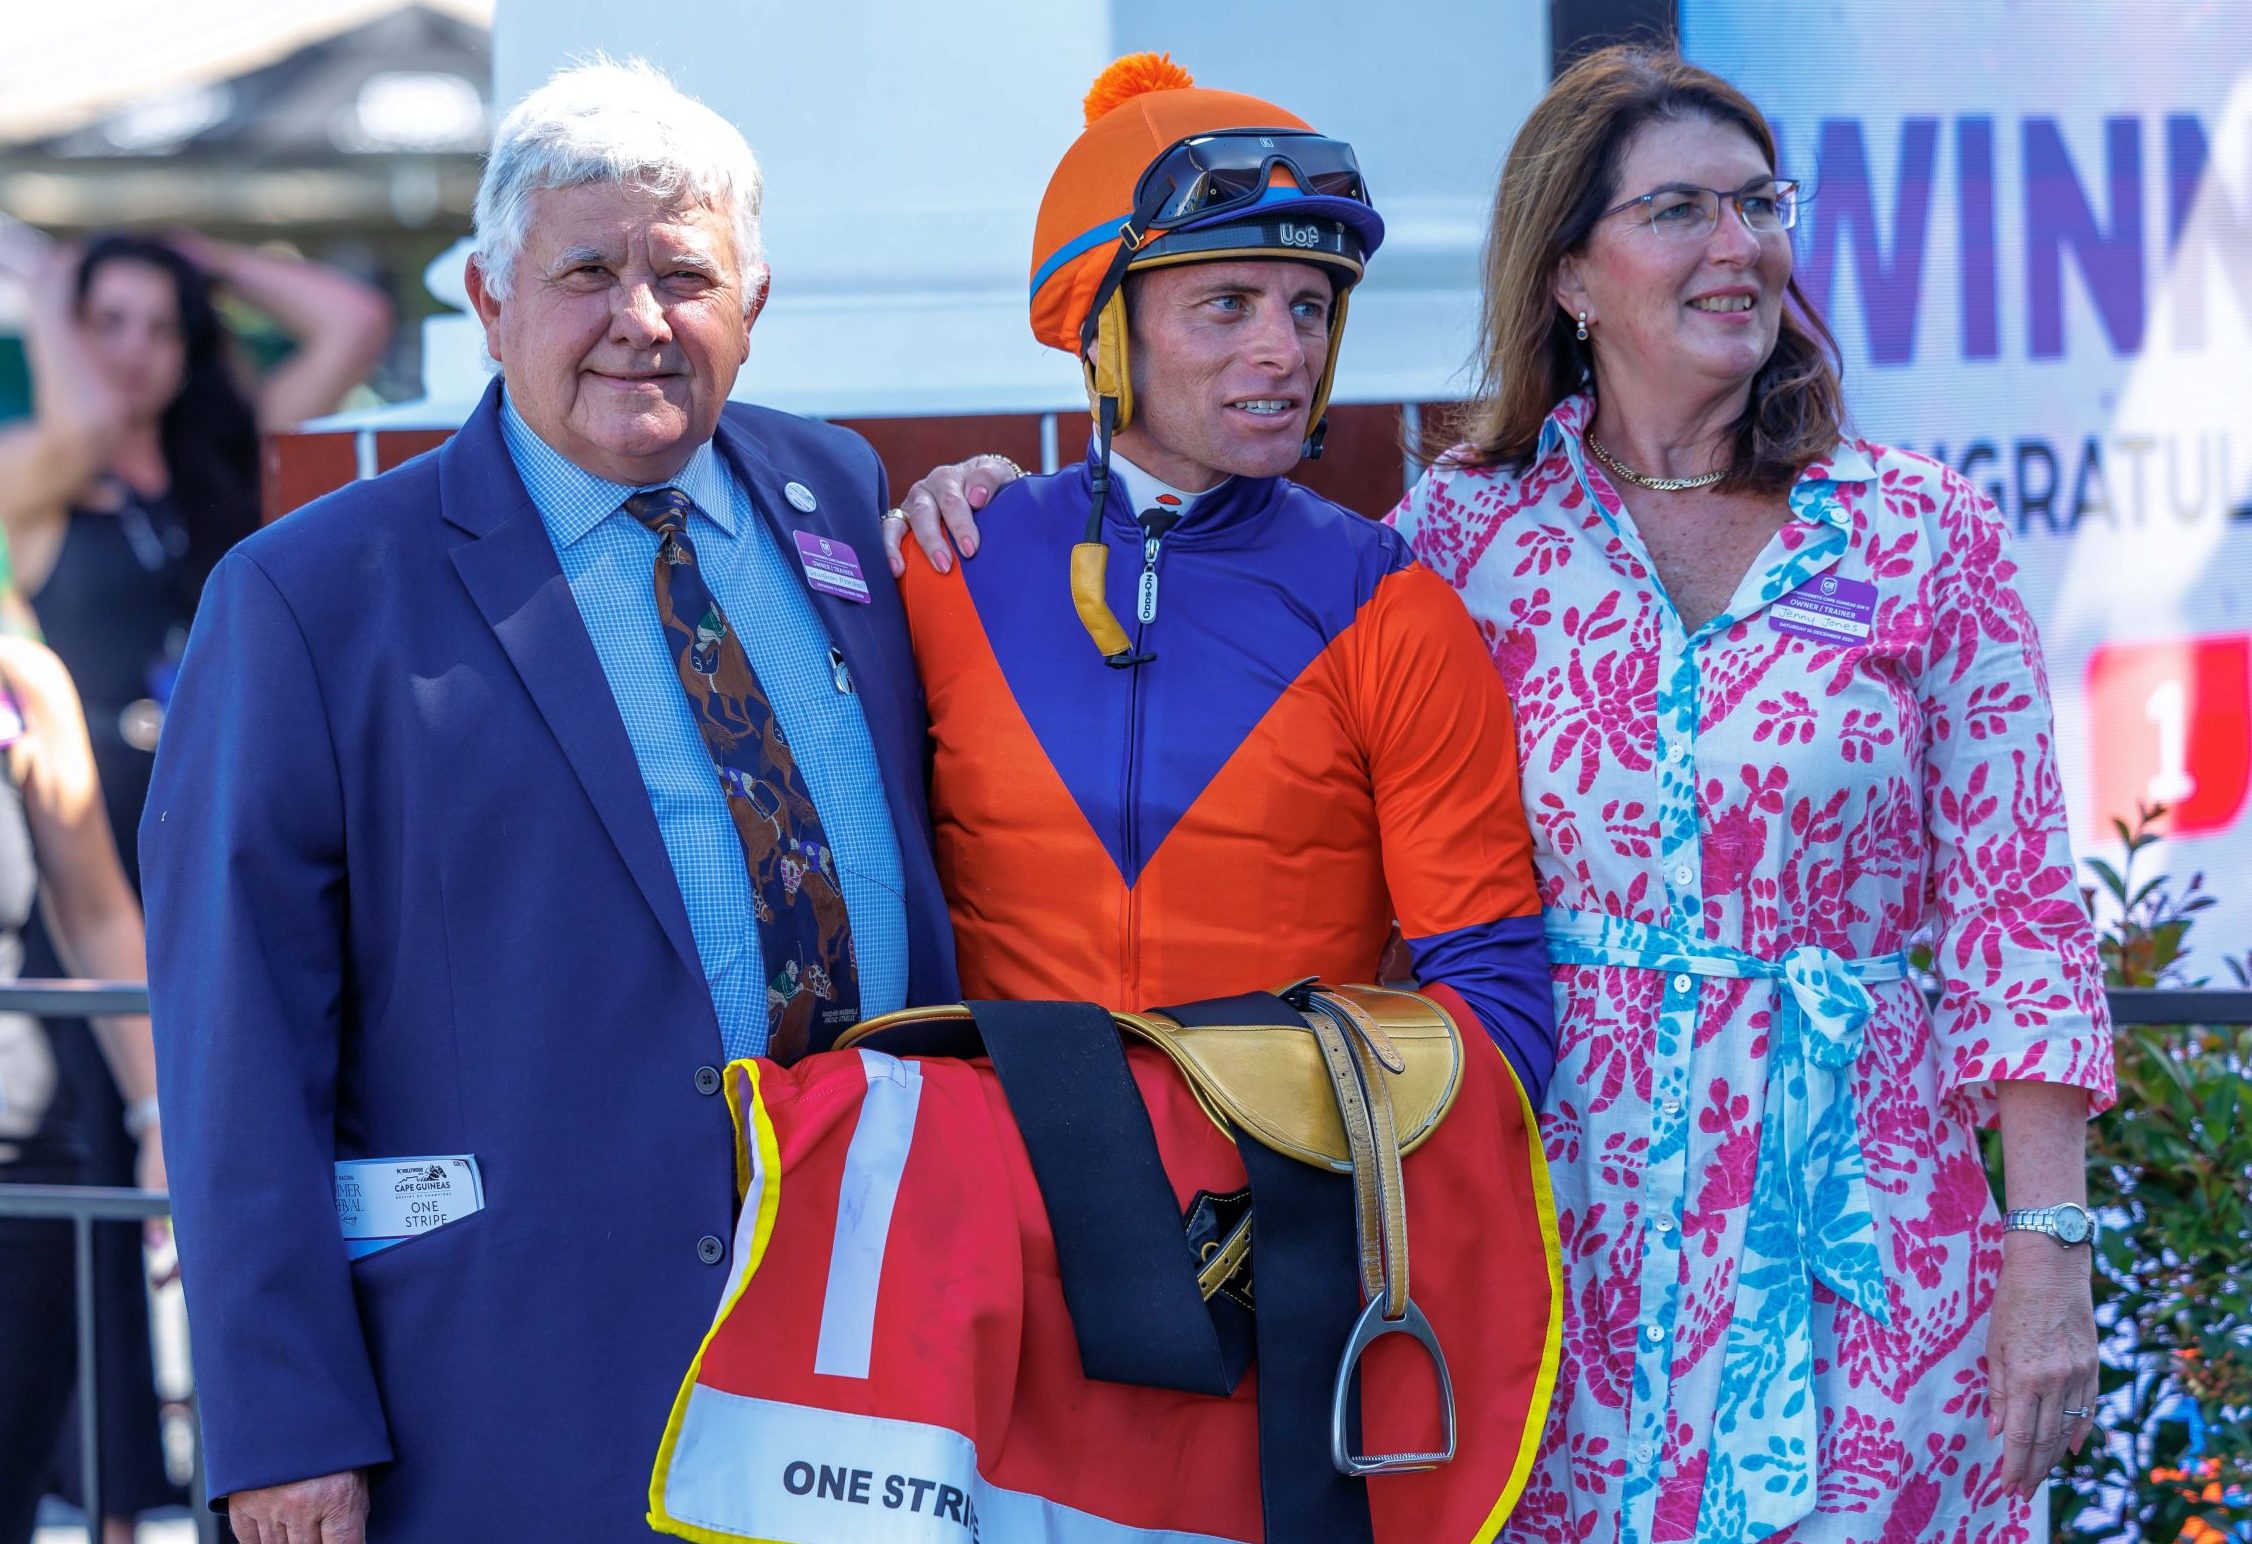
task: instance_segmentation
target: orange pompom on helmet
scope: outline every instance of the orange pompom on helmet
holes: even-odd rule
[[[1329,267],[1337,281],[1328,355],[1308,413],[1309,454],[1318,454],[1321,417],[1330,393],[1349,291],[1384,236],[1350,144],[1321,136],[1301,119],[1258,97],[1196,87],[1191,76],[1163,54],[1141,53],[1120,58],[1099,76],[1085,99],[1086,129],[1064,155],[1043,196],[1037,219],[1031,266],[1031,322],[1038,340],[1083,359],[1093,406],[1115,401],[1114,429],[1131,422],[1132,400],[1122,280],[1130,270],[1181,263],[1248,257],[1283,257]]]
[[[1143,662],[1105,601],[1107,550],[1101,538],[1113,433],[1131,422],[1133,399],[1124,281],[1130,270],[1224,259],[1281,258],[1323,266],[1335,281],[1326,357],[1309,403],[1305,456],[1319,456],[1350,291],[1385,234],[1350,144],[1322,136],[1299,118],[1257,97],[1202,88],[1165,54],[1141,53],[1118,59],[1098,77],[1085,100],[1086,127],[1052,175],[1037,216],[1031,267],[1031,322],[1038,340],[1081,358],[1097,425],[1088,531],[1072,553],[1072,590],[1080,619],[1109,665],[1127,669]]]

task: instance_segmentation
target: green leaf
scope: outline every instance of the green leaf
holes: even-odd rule
[[[2174,1544],[2194,1518],[2226,1531],[2252,1523],[2252,1274],[2243,1267],[2252,1257],[2252,1026],[2123,1028],[2114,1035],[2118,1103],[2089,1128],[2089,1195],[2113,1223],[2099,1247],[2093,1285],[2103,1337],[2099,1386],[2121,1417],[2113,1444],[2081,1455],[2050,1494],[2058,1544],[2125,1538]],[[2130,822],[2115,822],[2124,857],[2116,864],[2089,859],[2086,872],[2118,905],[2119,916],[2097,938],[2105,977],[2114,984],[2185,985],[2193,924],[2216,904],[2201,875],[2141,877],[2142,855],[2162,842],[2162,807],[2146,806]],[[2152,1474],[2182,1465],[2188,1443],[2185,1404],[2194,1406],[2205,1427],[2204,1469],[2188,1482]],[[2252,987],[2252,954],[2223,955],[2229,977]],[[2205,1500],[2209,1481],[2226,1500]]]
[[[2103,859],[2088,858],[2083,861],[2084,866],[2095,874],[2110,895],[2124,902],[2126,891],[2125,882],[2115,868]]]

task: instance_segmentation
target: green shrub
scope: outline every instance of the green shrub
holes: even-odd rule
[[[2090,1202],[2107,1226],[2095,1264],[2095,1300],[2105,1336],[2103,1388],[2111,1425],[2107,1441],[2091,1443],[2051,1489],[2053,1537],[2062,1544],[2127,1539],[2155,1544],[2252,1538],[2252,1026],[2122,1027],[2115,1036],[2119,1103],[2090,1126]],[[2213,904],[2198,875],[2181,882],[2144,875],[2162,808],[2115,825],[2125,850],[2121,864],[2087,862],[2116,917],[2100,940],[2108,983],[2120,987],[2184,987],[2210,984],[2190,975],[2188,936],[2200,913]],[[2245,962],[2229,959],[2235,986],[2252,985]]]

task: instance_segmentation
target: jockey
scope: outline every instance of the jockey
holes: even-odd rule
[[[932,722],[934,824],[967,997],[1083,1000],[1122,1010],[1278,987],[1293,980],[1374,981],[1396,920],[1422,990],[1467,1026],[1482,1025],[1536,1105],[1554,1061],[1549,976],[1506,693],[1462,604],[1393,531],[1313,494],[1286,475],[1320,448],[1349,297],[1385,233],[1350,147],[1262,99],[1199,87],[1164,56],[1141,54],[1114,63],[1086,98],[1087,125],[1054,172],[1039,211],[1030,272],[1034,334],[1082,361],[1094,423],[1087,460],[1064,471],[1011,482],[980,515],[987,537],[976,557],[941,574],[912,546],[902,584]]]
[[[1459,1544],[1493,1537],[1521,1493],[1557,1374],[1561,1322],[1557,1243],[1532,1110],[1552,1066],[1551,990],[1506,693],[1462,604],[1391,532],[1286,479],[1318,445],[1348,296],[1384,235],[1350,148],[1259,99],[1199,88],[1162,58],[1142,55],[1106,71],[1042,204],[1032,266],[1035,333],[1082,359],[1095,423],[1088,460],[1061,475],[1020,478],[986,506],[981,553],[942,574],[918,553],[901,581],[934,736],[933,819],[966,997],[993,1000],[878,1019],[795,1064],[738,1061],[726,1073],[744,1195],[725,1304],[683,1388],[651,1479],[651,1524],[691,1540],[1209,1540],[1261,1544]],[[1230,1039],[1236,1108],[1144,1043],[1120,1050],[1112,1014],[1168,1004],[1175,1023],[1297,1027],[1262,990],[1374,979],[1396,920],[1427,1001],[1375,992],[1365,1013],[1392,1059],[1361,1086],[1384,1091],[1356,1118],[1337,1078],[1267,1055],[1300,1037]],[[1416,1115],[1404,1047],[1419,1015],[1450,1057],[1423,1144],[1387,1189],[1381,1153]],[[1335,1117],[1378,1161],[1279,1147],[1253,1128],[1334,1098]],[[943,1049],[974,1018],[985,1056]]]

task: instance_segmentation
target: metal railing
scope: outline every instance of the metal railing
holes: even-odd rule
[[[161,1193],[111,1187],[0,1185],[0,1217],[64,1220],[74,1229],[74,1287],[84,1499],[91,1537],[98,1537],[102,1510],[99,1407],[95,1328],[97,1308],[93,1267],[93,1226],[104,1221],[143,1221],[169,1215],[168,1197]],[[2115,1023],[2128,1026],[2183,1024],[2252,1025],[2252,990],[2115,988],[2106,992]],[[65,980],[27,980],[0,984],[0,1010],[52,1017],[146,1013],[147,989],[140,984]],[[195,1425],[191,1503],[200,1540],[212,1544],[219,1539],[218,1522],[205,1503],[200,1425]]]
[[[2129,1026],[2196,1024],[2234,1027],[2252,1025],[2252,990],[2219,989],[2115,988],[2106,991],[2115,1024]]]
[[[100,1444],[96,1282],[93,1267],[93,1228],[100,1222],[140,1222],[169,1215],[168,1198],[164,1193],[112,1187],[0,1184],[0,1217],[70,1221],[73,1227],[74,1287],[82,1501],[91,1539],[100,1535],[100,1519],[105,1515]],[[202,1541],[218,1540],[216,1521],[204,1503],[200,1427],[194,1429],[194,1463],[190,1502]]]
[[[0,1182],[0,1217],[67,1222],[72,1226],[77,1400],[80,1435],[81,1500],[90,1539],[99,1539],[105,1515],[100,1413],[97,1286],[94,1265],[94,1227],[100,1222],[141,1222],[170,1215],[167,1194],[136,1189],[77,1185],[25,1185]],[[142,984],[65,980],[26,980],[0,984],[0,1010],[58,1018],[147,1013],[148,993]],[[221,1535],[219,1521],[206,1504],[201,1434],[191,1387],[189,1398],[192,1465],[189,1505],[201,1544],[216,1544]]]

